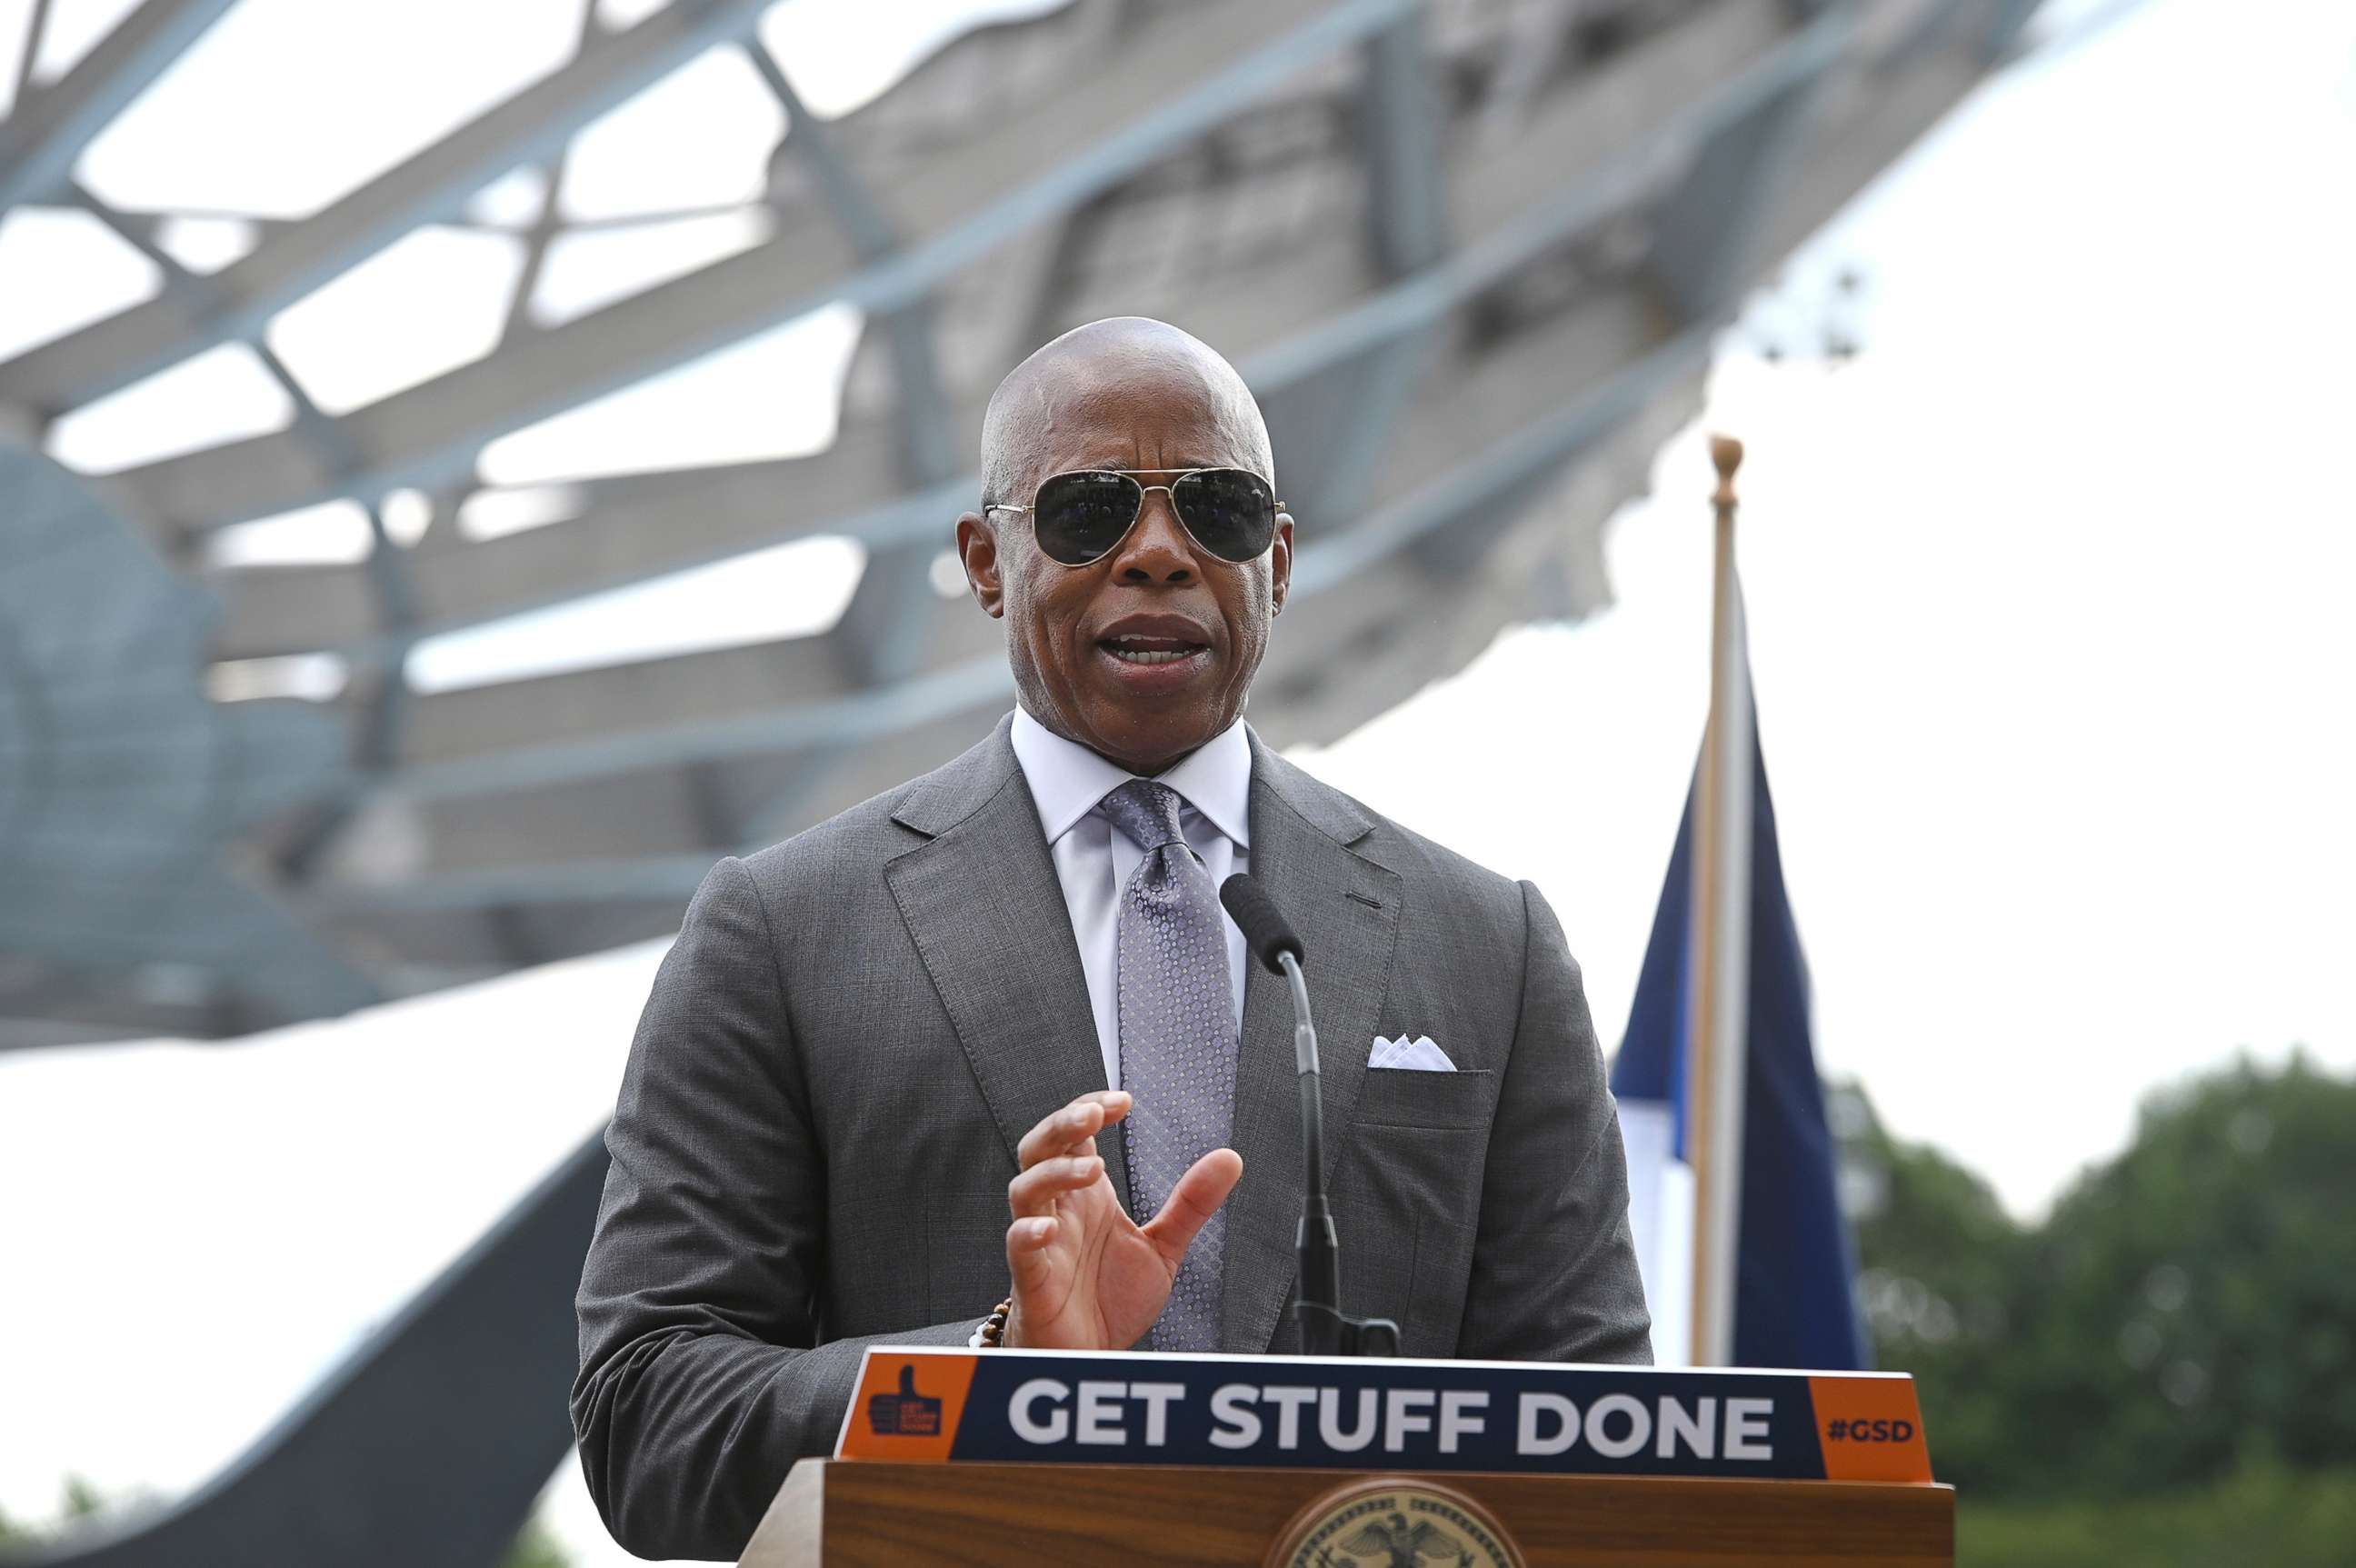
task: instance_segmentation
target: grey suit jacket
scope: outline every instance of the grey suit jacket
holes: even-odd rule
[[[1007,1285],[1005,1189],[1028,1128],[1106,1077],[1072,928],[1033,801],[1002,723],[991,737],[948,765],[756,855],[721,861],[696,894],[640,1019],[607,1141],[613,1163],[578,1296],[582,1363],[571,1407],[590,1488],[616,1540],[641,1555],[736,1557],[795,1458],[830,1450],[869,1343],[962,1344]],[[1405,1356],[1636,1362],[1649,1359],[1648,1320],[1627,1229],[1624,1155],[1577,967],[1543,898],[1387,822],[1267,750],[1252,738],[1251,869],[1301,932],[1323,1052],[1328,1179],[1341,1239],[1344,1308],[1398,1320]],[[1232,1136],[1246,1170],[1227,1206],[1222,1344],[1235,1353],[1297,1348],[1290,1311],[1301,1158],[1290,1009],[1282,983],[1255,967],[1248,982]],[[1366,1069],[1372,1038],[1429,1034],[1458,1066],[1452,1075]],[[1119,1128],[1100,1142],[1111,1180],[1129,1202]]]

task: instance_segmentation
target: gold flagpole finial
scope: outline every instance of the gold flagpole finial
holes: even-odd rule
[[[1737,499],[1733,484],[1734,478],[1743,459],[1744,450],[1740,441],[1729,435],[1714,435],[1709,437],[1710,456],[1719,478],[1719,486],[1712,499],[1716,507],[1724,508],[1734,506]]]

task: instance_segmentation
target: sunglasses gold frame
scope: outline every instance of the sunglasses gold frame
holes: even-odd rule
[[[1199,473],[1244,473],[1260,481],[1274,498],[1274,484],[1258,472],[1234,465],[1216,465],[1179,471],[1158,469],[1127,469],[1094,467],[1063,471],[1044,477],[1035,488],[1033,504],[989,503],[983,512],[1002,511],[1034,514],[1037,495],[1055,479],[1083,474],[1114,474],[1139,481],[1140,507],[1125,530],[1100,554],[1080,563],[1065,562],[1049,553],[1046,558],[1067,569],[1079,569],[1095,564],[1116,552],[1144,514],[1146,496],[1157,490],[1165,494],[1173,516],[1193,542],[1208,552],[1210,547],[1194,534],[1178,506],[1173,486]],[[1151,474],[1175,474],[1167,484],[1143,485],[1141,477]],[[1289,514],[1285,501],[1272,499],[1273,509],[1279,517]],[[1213,557],[1231,564],[1244,564],[1210,551]],[[1245,559],[1258,560],[1258,554]]]

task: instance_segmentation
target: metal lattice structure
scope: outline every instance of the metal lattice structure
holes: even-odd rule
[[[199,274],[158,242],[171,214],[110,208],[76,177],[90,142],[231,7],[227,0],[145,0],[80,60],[0,121],[0,204],[88,211],[161,271],[154,297],[0,361],[0,545],[11,549],[11,621],[123,593],[108,573],[28,558],[37,519],[63,506],[150,564],[218,602],[201,639],[151,640],[115,664],[123,689],[161,690],[259,736],[252,810],[228,800],[139,841],[136,790],[101,813],[0,811],[0,885],[8,888],[0,1013],[15,1043],[134,1034],[226,1035],[663,933],[715,856],[767,843],[954,754],[1010,697],[994,625],[930,582],[955,513],[972,503],[979,412],[996,376],[1049,334],[1110,313],[1162,315],[1227,351],[1261,395],[1301,530],[1293,603],[1254,699],[1253,721],[1275,743],[1333,737],[1466,660],[1514,619],[1583,615],[1606,598],[1598,533],[1697,399],[1708,342],[1747,284],[1975,83],[2026,16],[2020,0],[1088,0],[958,38],[870,104],[830,121],[806,112],[751,0],[676,0],[618,29],[585,18],[571,60],[305,218],[259,222],[248,253]],[[483,188],[518,167],[560,173],[585,126],[715,49],[741,50],[783,109],[754,242],[559,321],[536,319],[525,298],[568,222],[552,203],[518,229],[527,259],[496,340],[478,357],[373,401],[331,411],[270,343],[280,314],[425,224],[466,228]],[[461,529],[487,443],[826,306],[864,313],[834,443],[809,456],[580,479],[559,523],[485,538]],[[840,621],[810,636],[436,692],[412,688],[408,654],[423,639],[565,604],[785,541],[830,535],[859,541],[867,561]],[[286,427],[102,475],[72,476],[31,450],[62,416],[223,344],[244,344],[284,390]],[[349,564],[256,566],[208,554],[224,529],[341,499],[366,508],[374,547]],[[208,705],[205,668],[327,654],[347,675],[331,696]],[[42,714],[76,678],[66,664],[17,661],[0,745],[28,777],[62,744]],[[126,779],[174,766],[101,693],[88,721],[138,741],[113,753]],[[230,929],[185,888],[194,868],[273,917]],[[386,503],[398,492],[431,510],[418,536],[396,542]],[[102,847],[105,874],[77,886],[70,868]]]

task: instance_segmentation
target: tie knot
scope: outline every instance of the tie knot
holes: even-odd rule
[[[1105,796],[1099,806],[1110,824],[1148,853],[1174,843],[1183,843],[1180,822],[1181,796],[1169,787],[1149,779],[1133,779]]]

